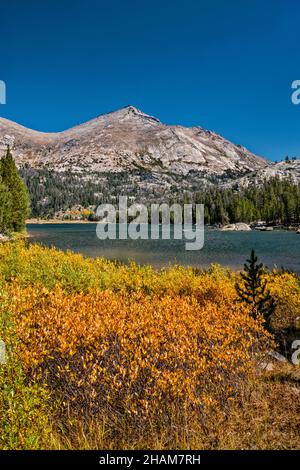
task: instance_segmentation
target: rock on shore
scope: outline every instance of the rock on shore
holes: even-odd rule
[[[224,226],[219,229],[222,231],[251,231],[251,227],[248,224],[244,223],[236,223],[234,224],[229,224]]]

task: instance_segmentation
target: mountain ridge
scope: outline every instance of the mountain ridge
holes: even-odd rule
[[[102,202],[112,202],[121,194],[126,194],[138,202],[167,202],[173,200],[193,200],[195,194],[210,187],[230,187],[238,190],[243,187],[260,185],[266,180],[277,176],[281,179],[288,178],[296,182],[300,181],[300,161],[273,163],[251,152],[247,148],[233,143],[216,133],[198,126],[189,127],[165,124],[131,105],[100,115],[95,118],[60,132],[46,133],[27,128],[4,118],[0,118],[0,151],[5,151],[8,145],[11,147],[16,162],[30,190],[34,214],[47,214],[51,207],[55,214],[69,205],[94,206]]]
[[[111,111],[97,115],[96,117],[80,123],[72,125],[72,126],[60,131],[51,131],[53,132],[40,131],[16,122],[6,118],[0,116],[0,123],[6,124],[8,126],[18,127],[22,129],[27,131],[49,136],[53,136],[54,137],[63,134],[67,133],[72,130],[98,120],[104,117],[107,117],[126,110],[133,112],[135,114],[145,117],[162,124],[162,122],[157,118],[153,116],[147,114],[132,105],[127,105],[120,108],[115,109]]]
[[[221,174],[225,169],[239,170],[239,166],[251,171],[268,165],[268,161],[255,155],[244,147],[232,143],[218,134],[205,129],[199,126],[187,127],[161,123],[159,119],[149,115],[131,105],[128,105],[72,127],[63,131],[50,133],[34,130],[0,117],[0,144],[2,148],[9,144],[14,150],[16,161],[19,165],[27,163],[53,164],[59,166],[62,162],[58,154],[65,155],[65,160],[68,164],[68,157],[75,158],[80,153],[85,157],[106,157],[105,165],[111,163],[110,170],[118,171],[123,166],[118,157],[124,157],[124,153],[131,159],[133,164],[137,164],[148,169],[147,160],[151,160],[153,165],[157,164],[162,168],[167,168],[176,173],[187,174],[189,170],[203,169]],[[36,159],[31,160],[30,150],[34,150],[38,153]],[[44,153],[51,153],[52,161]],[[83,147],[87,147],[87,152],[83,152]],[[129,169],[126,163],[123,169]],[[78,167],[72,170],[79,171]]]

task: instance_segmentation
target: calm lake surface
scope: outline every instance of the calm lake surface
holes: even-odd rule
[[[237,269],[242,267],[245,260],[249,255],[252,248],[254,248],[260,260],[270,268],[275,265],[295,271],[300,272],[300,235],[289,231],[260,232],[256,231],[246,232],[222,232],[209,229],[205,230],[205,240],[203,250],[195,251],[185,251],[185,240],[99,240],[96,235],[96,224],[75,224],[29,224],[27,228],[30,236],[29,243],[37,242],[47,246],[53,246],[59,249],[76,251],[91,257],[102,257],[125,262],[134,261],[140,264],[150,264],[155,267],[162,267],[171,264],[178,264],[196,266],[207,266],[214,262]]]

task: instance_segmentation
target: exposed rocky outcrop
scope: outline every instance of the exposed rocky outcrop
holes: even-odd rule
[[[234,223],[236,224],[231,224],[225,225],[219,229],[222,231],[251,231],[251,227],[248,224],[244,223]]]
[[[126,194],[139,202],[164,201],[180,199],[184,194],[187,198],[209,186],[216,185],[235,188],[260,185],[264,180],[275,176],[300,181],[300,161],[283,162],[275,164],[254,154],[242,146],[234,144],[215,133],[200,127],[187,128],[179,125],[167,125],[130,105],[116,111],[106,114],[62,132],[54,133],[45,133],[29,129],[6,119],[0,117],[0,152],[10,146],[18,166],[23,169],[27,179],[38,178],[34,188],[40,196],[36,206],[47,206],[49,197],[48,193],[39,189],[53,185],[54,179],[57,190],[55,204],[57,211],[63,206],[59,189],[60,183],[66,188],[80,193],[77,203],[83,204],[82,196],[91,191],[100,202],[109,193],[114,198],[120,194]],[[87,200],[86,205],[94,203]],[[35,212],[40,213],[38,207]]]
[[[132,106],[127,107],[98,117],[88,122],[59,133],[44,133],[31,130],[0,117],[0,147],[5,148],[8,144],[14,148],[15,161],[20,165],[27,163],[34,167],[47,166],[59,171],[71,170],[78,173],[111,171],[116,172],[134,170],[138,168],[147,170],[162,176],[170,174],[185,175],[195,172],[199,175],[221,177],[227,174],[238,176],[267,168],[269,164],[266,160],[255,155],[243,147],[233,144],[215,133],[199,127],[186,128],[181,126],[171,126],[163,124],[157,119],[147,115]]]

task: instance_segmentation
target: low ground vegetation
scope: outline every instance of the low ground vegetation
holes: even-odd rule
[[[215,266],[205,271],[177,266],[157,271],[148,266],[124,265],[101,259],[92,260],[81,256],[18,241],[2,244],[0,250],[0,336],[7,348],[7,363],[0,366],[0,449],[86,449],[101,448],[214,449],[218,448],[243,449],[288,449],[299,448],[299,411],[300,375],[298,366],[288,363],[277,365],[270,371],[263,369],[269,350],[275,348],[290,347],[286,332],[296,332],[300,308],[300,281],[296,274],[280,271],[267,272],[263,274],[268,290],[276,305],[267,331],[263,315],[253,316],[250,305],[239,300],[236,284],[242,281],[240,274]]]

